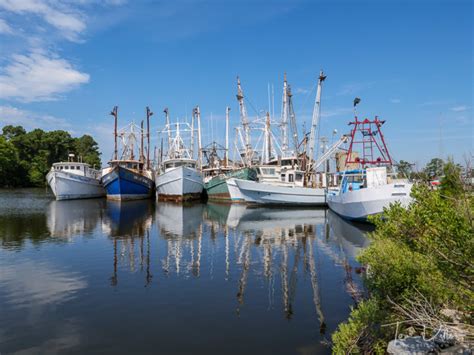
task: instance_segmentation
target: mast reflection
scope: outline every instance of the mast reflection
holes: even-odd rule
[[[113,201],[107,200],[106,211],[107,218],[104,219],[104,223],[109,229],[109,234],[113,241],[113,273],[110,280],[112,286],[118,286],[118,266],[122,265],[129,268],[132,273],[140,269],[140,272],[145,272],[145,287],[150,284],[153,276],[151,272],[151,245],[149,232],[153,222],[154,208],[154,204],[150,201],[146,200],[128,201]]]

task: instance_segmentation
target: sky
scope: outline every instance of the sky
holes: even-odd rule
[[[283,75],[287,73],[300,132],[303,125],[309,130],[319,70],[323,70],[327,76],[322,88],[320,136],[332,137],[334,128],[340,134],[349,132],[348,122],[353,118],[352,104],[354,97],[361,97],[357,116],[372,118],[376,115],[385,120],[384,133],[393,158],[414,163],[420,168],[433,157],[452,158],[461,163],[474,153],[473,103],[473,3],[469,0],[400,0],[396,1],[302,0],[141,1],[136,0],[0,0],[0,127],[7,124],[21,125],[28,129],[66,129],[74,136],[90,133],[99,143],[104,163],[110,158],[113,150],[113,118],[108,114],[114,105],[119,105],[119,126],[144,119],[146,105],[152,109],[152,144],[159,145],[156,132],[164,125],[163,109],[168,106],[172,121],[189,119],[193,106],[200,105],[204,144],[216,139],[223,145],[225,106],[231,106],[231,126],[239,125],[239,110],[236,98],[236,77],[240,76],[250,116],[255,116],[268,110],[268,87],[274,87],[275,121],[280,117]]]

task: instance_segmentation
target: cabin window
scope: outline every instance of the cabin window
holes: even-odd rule
[[[281,181],[285,182],[286,181],[285,176],[285,174],[281,174]]]
[[[61,171],[63,168],[63,166],[61,166],[60,169]]]
[[[289,182],[294,182],[294,174],[289,174],[288,179],[289,177]]]
[[[296,175],[295,173],[295,178],[297,182],[301,182],[303,179],[303,174],[299,173],[297,173]]]
[[[76,166],[76,169],[79,170],[80,170],[80,166]]]

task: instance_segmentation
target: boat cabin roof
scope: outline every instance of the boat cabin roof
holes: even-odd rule
[[[89,167],[91,166],[87,163],[79,162],[59,162],[55,163],[52,163],[53,167],[60,166],[72,166],[70,165],[79,166],[84,166]]]
[[[109,164],[114,163],[144,163],[137,160],[111,160],[110,159]]]
[[[169,159],[162,162],[165,164],[172,162],[181,162],[192,163],[196,163],[196,160],[192,159],[180,158],[176,158],[178,159]]]

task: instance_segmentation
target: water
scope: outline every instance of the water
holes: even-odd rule
[[[355,256],[367,243],[362,226],[353,225],[324,209],[247,208],[241,205],[196,204],[185,206],[147,201],[120,203],[99,199],[56,202],[44,189],[0,190],[0,353],[96,353],[231,354],[235,353],[284,354],[330,353],[330,348],[325,343],[340,322],[346,319],[358,291],[362,289]]]

